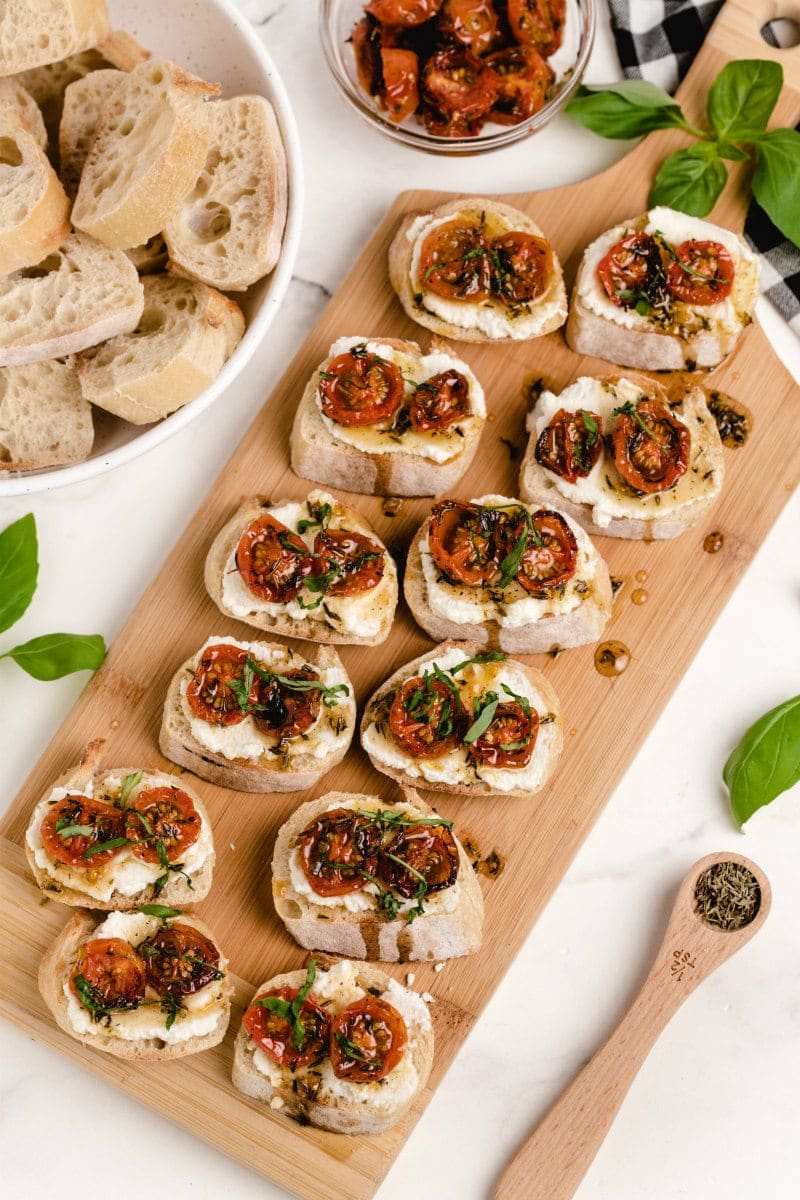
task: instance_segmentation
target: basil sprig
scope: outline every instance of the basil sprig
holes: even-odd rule
[[[307,969],[306,978],[295,999],[290,1002],[277,997],[263,997],[255,1000],[254,1005],[264,1007],[289,1022],[293,1029],[293,1044],[297,1050],[302,1050],[305,1043],[306,1031],[301,1018],[301,1010],[316,977],[316,960],[311,959]]]
[[[749,728],[724,765],[723,779],[728,788],[732,813],[740,829],[759,808],[769,804],[778,796],[800,780],[800,695],[782,703],[765,714]]]
[[[317,691],[321,694],[322,702],[326,708],[335,707],[338,702],[337,697],[342,692],[346,697],[351,692],[347,685],[341,683],[329,688],[319,680],[294,679],[270,671],[262,666],[255,658],[248,654],[245,661],[242,679],[231,679],[228,685],[237,702],[240,712],[249,713],[264,711],[266,706],[251,704],[249,698],[256,675],[269,684],[274,681],[292,691]]]

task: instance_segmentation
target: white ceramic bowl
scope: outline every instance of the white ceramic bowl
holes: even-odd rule
[[[247,363],[274,318],[287,289],[298,250],[302,212],[303,193],[299,139],[286,90],[267,51],[250,24],[230,0],[108,0],[113,28],[127,29],[148,49],[173,61],[204,78],[222,83],[224,97],[251,91],[266,96],[274,105],[287,156],[289,180],[288,216],[280,262],[270,276],[236,298],[246,312],[247,328],[243,339],[211,387],[168,418],[151,426],[134,426],[95,409],[96,438],[91,457],[81,464],[20,474],[0,474],[0,496],[28,494],[91,478],[129,461],[183,429],[221,395]]]

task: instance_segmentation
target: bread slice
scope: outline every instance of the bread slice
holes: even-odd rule
[[[473,714],[473,698],[479,702],[491,691],[505,701],[508,697],[502,686],[505,681],[515,694],[524,696],[540,721],[530,761],[526,766],[501,769],[470,765],[464,745],[439,758],[413,758],[402,749],[388,729],[388,712],[398,688],[406,681],[433,672],[434,662],[444,672],[481,654],[482,646],[474,642],[447,641],[397,669],[378,689],[365,704],[360,731],[362,746],[376,769],[405,787],[411,785],[455,795],[528,799],[547,784],[555,771],[563,746],[563,721],[560,703],[552,685],[542,672],[520,661],[509,659],[483,664],[477,663],[450,676],[458,685],[468,714]]]
[[[303,654],[277,643],[261,642],[241,642],[229,637],[208,639],[206,646],[226,642],[245,648],[264,664],[280,671],[310,665],[321,675],[342,683],[348,690],[337,695],[330,707],[323,706],[317,722],[306,735],[292,738],[282,746],[262,737],[258,755],[250,758],[229,757],[199,740],[192,728],[188,706],[184,698],[186,687],[195,672],[202,650],[180,666],[170,682],[165,702],[159,742],[162,753],[173,762],[190,770],[196,775],[217,785],[239,791],[259,793],[298,791],[311,787],[344,758],[353,736],[356,715],[354,691],[338,654],[328,646],[316,645]]]
[[[184,862],[185,872],[169,872],[168,880],[156,896],[153,884],[163,871],[159,864],[140,864],[141,874],[150,873],[154,878],[135,891],[114,886],[107,897],[102,895],[113,882],[125,855],[127,864],[136,862],[130,851],[124,851],[108,864],[96,869],[88,879],[85,872],[73,871],[51,859],[42,848],[40,829],[50,801],[68,792],[100,798],[106,795],[117,796],[120,781],[141,771],[136,767],[100,768],[104,741],[97,740],[89,744],[78,764],[68,769],[50,786],[35,806],[24,842],[26,857],[37,884],[48,897],[64,904],[109,911],[133,911],[140,904],[156,901],[169,907],[182,907],[200,902],[210,891],[215,860],[215,854],[209,814],[199,796],[184,779],[160,771],[144,771],[138,789],[156,787],[178,787],[189,795],[201,819],[202,827],[199,838],[187,853],[192,857]],[[96,872],[100,872],[104,886],[99,886]]]
[[[433,1063],[434,1037],[430,1016],[422,999],[374,966],[342,960],[324,971],[319,969],[309,995],[333,1015],[368,992],[385,1000],[400,1011],[406,1025],[408,1042],[403,1058],[384,1080],[361,1084],[335,1079],[327,1055],[318,1065],[292,1072],[272,1061],[255,1045],[243,1024],[235,1037],[232,1082],[241,1093],[270,1105],[270,1109],[335,1133],[375,1135],[391,1127],[412,1107],[425,1086]],[[280,987],[301,988],[307,976],[303,969],[277,975],[260,985],[252,999]]]
[[[185,405],[209,387],[239,342],[244,331],[244,317],[235,302],[204,285],[163,275],[143,276],[144,308],[136,329],[112,338],[79,356],[77,366],[83,394],[90,402],[136,425],[157,421]]]
[[[47,151],[48,137],[41,110],[30,92],[13,76],[0,78],[0,103],[9,105],[16,110],[29,128],[37,143],[43,151]]]
[[[69,355],[136,327],[144,306],[144,293],[135,267],[122,252],[111,250],[83,234],[73,232],[59,248],[34,267],[16,272],[0,280],[0,366],[21,365]]]
[[[107,64],[122,71],[129,72],[152,57],[151,52],[143,47],[132,34],[124,30],[113,30],[98,44],[98,49]]]
[[[310,950],[320,950],[357,959],[378,959],[384,961],[442,960],[474,953],[481,946],[484,910],[482,894],[470,861],[460,842],[456,839],[459,862],[458,876],[453,888],[432,894],[424,904],[424,912],[409,923],[405,914],[390,920],[382,911],[376,895],[366,910],[351,911],[342,898],[322,898],[296,889],[298,866],[296,848],[298,836],[317,817],[335,807],[398,813],[414,819],[437,816],[412,789],[404,790],[402,802],[390,803],[381,797],[335,791],[299,806],[278,832],[272,862],[272,891],[276,912],[296,942]],[[457,898],[452,908],[448,898],[457,891]]]
[[[288,500],[271,501],[259,496],[246,499],[216,536],[207,555],[204,574],[206,589],[221,612],[254,627],[285,637],[304,638],[326,644],[379,645],[385,641],[391,629],[398,598],[397,570],[391,555],[371,525],[358,511],[343,504],[327,492],[317,490],[309,493],[305,503]],[[235,555],[241,536],[251,523],[269,512],[295,532],[298,520],[311,520],[324,504],[331,509],[325,528],[355,532],[367,537],[383,550],[384,575],[376,586],[351,597],[321,596],[305,591],[304,602],[308,607],[302,608],[295,599],[284,605],[272,604],[257,597],[246,588],[237,568]],[[314,526],[298,535],[311,549],[321,526]]]
[[[6,275],[38,263],[58,248],[70,231],[69,202],[55,173],[31,128],[16,108],[7,103],[0,103],[0,275]]]
[[[55,62],[95,46],[107,36],[110,30],[106,0],[39,0],[34,4],[11,0],[0,10],[0,75],[7,76]]]
[[[125,251],[126,254],[134,264],[139,274],[142,275],[162,273],[166,271],[168,259],[168,252],[162,233],[155,235],[142,245]]]
[[[460,341],[489,344],[527,340],[544,336],[563,325],[567,315],[567,304],[561,264],[553,251],[549,277],[542,295],[514,310],[497,298],[476,303],[443,300],[427,289],[419,271],[419,250],[427,234],[433,226],[459,216],[485,224],[488,236],[493,237],[514,230],[545,239],[545,234],[526,214],[506,204],[481,197],[452,200],[425,213],[410,213],[403,220],[389,248],[389,278],[404,310],[412,320],[442,336]]]
[[[81,946],[97,934],[99,927],[110,920],[108,916],[101,920],[91,913],[82,910],[74,913],[41,960],[38,976],[39,991],[60,1028],[71,1037],[85,1045],[120,1058],[135,1061],[165,1061],[194,1054],[217,1045],[224,1037],[229,1022],[232,989],[224,956],[220,955],[220,968],[224,973],[223,979],[206,986],[216,988],[219,1010],[213,1028],[206,1033],[178,1041],[166,1041],[167,1031],[163,1035],[126,1040],[114,1035],[102,1022],[96,1025],[97,1032],[78,1031],[72,1021],[69,1002],[65,989],[77,961]],[[184,919],[218,946],[216,939],[207,925],[193,917]],[[114,925],[119,926],[123,914],[113,914]]]
[[[73,224],[111,247],[122,249],[138,246],[163,229],[174,210],[195,183],[204,164],[210,135],[201,109],[205,98],[217,94],[220,86],[206,83],[165,60],[151,60],[137,66],[126,77],[102,111],[83,172],[72,215]]]
[[[94,436],[91,405],[82,397],[76,369],[72,364],[52,360],[45,362],[0,369],[0,471],[30,471],[84,461],[91,452]]]
[[[338,339],[309,379],[297,409],[291,433],[291,463],[293,471],[303,478],[355,492],[374,495],[415,496],[434,495],[453,490],[475,456],[487,413],[482,388],[466,363],[452,353],[451,349],[433,341],[428,355],[424,355],[416,343],[387,338],[366,338],[350,336]],[[322,413],[318,398],[319,378],[334,357],[359,344],[365,344],[372,352],[399,365],[405,378],[430,377],[444,369],[444,362],[470,380],[471,414],[442,433],[421,434],[409,429],[400,435],[385,433],[378,436],[372,428],[343,427],[334,424]],[[449,457],[439,462],[419,450],[425,442],[441,444],[446,438],[453,446]],[[407,401],[413,389],[406,383]]]
[[[84,165],[93,141],[98,120],[103,109],[126,76],[124,72],[109,68],[97,70],[69,84],[65,91],[59,134],[59,155],[61,180],[68,195],[73,199],[77,194]]]
[[[192,191],[184,198],[166,224],[164,232],[170,255],[170,270],[226,291],[244,291],[273,270],[279,258],[287,211],[288,193],[286,159],[278,125],[271,103],[259,95],[244,95],[206,105],[203,112],[211,134],[205,164]]]

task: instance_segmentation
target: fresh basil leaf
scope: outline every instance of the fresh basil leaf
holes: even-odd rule
[[[124,778],[119,798],[119,807],[124,808],[127,806],[127,802],[133,789],[137,787],[143,776],[143,771],[141,770],[129,774]],[[143,825],[148,826],[146,820],[143,820]],[[152,834],[152,827],[146,830]]]
[[[506,653],[502,651],[489,651],[469,658],[460,662],[455,666],[449,669],[450,676],[453,676],[465,668],[470,665],[480,665],[487,664],[492,662],[505,661],[508,657]]]
[[[63,633],[57,633],[39,637],[17,646],[2,654],[0,658],[10,657],[31,676],[41,681],[50,681],[81,670],[96,670],[105,659],[106,649],[103,638],[98,635],[79,635]]]
[[[767,60],[753,59],[730,61],[719,73],[709,89],[707,97],[707,114],[709,123],[717,138],[748,142],[765,130],[783,85],[783,70],[779,63]]]
[[[487,700],[476,719],[469,728],[464,736],[463,740],[466,745],[471,745],[488,729],[493,720],[500,701],[496,693],[490,691],[487,695]]]
[[[655,130],[685,125],[680,106],[668,93],[647,81],[629,80],[595,89],[582,86],[566,106],[566,111],[583,126],[604,137],[614,139],[629,139],[639,137]]]
[[[749,728],[723,767],[723,779],[729,790],[732,814],[740,828],[760,808],[772,802],[775,798],[800,780],[800,696],[796,696],[766,713]]]
[[[88,860],[98,854],[106,851],[123,847],[131,844],[129,839],[125,837],[118,837],[102,842],[96,843],[85,850],[81,856],[82,860]]]
[[[254,1005],[264,1007],[284,1019],[289,1020],[291,1017],[291,1003],[278,997],[264,997],[253,1001]]]
[[[760,136],[756,142],[756,165],[752,183],[753,195],[779,230],[796,245],[800,246],[800,140],[800,132],[792,129],[776,129]]]
[[[28,608],[35,592],[38,578],[37,541],[35,519],[33,513],[29,513],[0,532],[0,633],[16,623]]]
[[[669,155],[663,162],[656,177],[649,199],[649,206],[664,205],[693,216],[704,217],[711,211],[727,181],[727,169],[713,146],[706,143],[698,143]]]
[[[724,140],[718,140],[716,143],[716,151],[720,157],[729,161],[746,161],[751,156],[734,143]]]
[[[346,1058],[354,1061],[367,1063],[373,1061],[364,1051],[340,1032],[336,1031],[335,1034],[336,1041],[343,1051]]]
[[[157,917],[163,920],[182,915],[182,911],[168,906],[156,904],[139,904],[136,909],[141,913],[148,916]]]

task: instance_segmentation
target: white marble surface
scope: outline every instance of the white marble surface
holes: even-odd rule
[[[799,789],[754,818],[744,839],[732,827],[719,777],[727,753],[754,716],[797,691],[800,656],[800,505],[794,496],[551,902],[380,1190],[380,1200],[403,1200],[422,1193],[448,1200],[483,1200],[518,1140],[545,1111],[622,1013],[657,943],[675,885],[692,861],[713,849],[743,849],[761,863],[774,883],[774,910],[762,933],[690,999],[652,1053],[578,1196],[579,1200],[786,1199],[800,1195],[800,1142],[796,1136],[800,1082]],[[488,158],[448,162],[397,147],[362,125],[336,97],[317,46],[315,0],[238,0],[242,9],[261,29],[293,96],[305,152],[308,201],[303,243],[288,301],[260,353],[229,395],[181,435],[110,477],[34,499],[0,502],[0,526],[34,508],[41,542],[40,592],[15,633],[22,639],[57,628],[102,632],[111,641],[364,240],[398,190],[409,185],[492,191],[528,190],[583,178],[621,152],[561,120],[534,140]],[[239,1200],[279,1200],[281,1192],[6,1025],[0,1025],[0,1158],[5,1195],[36,1199],[84,1200],[99,1180],[112,1180],[115,1200],[138,1200],[145,1192],[211,1200],[224,1193]],[[85,683],[85,676],[41,685],[0,661],[0,787],[10,799]],[[763,316],[777,347],[800,377],[800,346],[767,311]],[[602,27],[588,78],[600,82],[615,71],[608,31]]]

